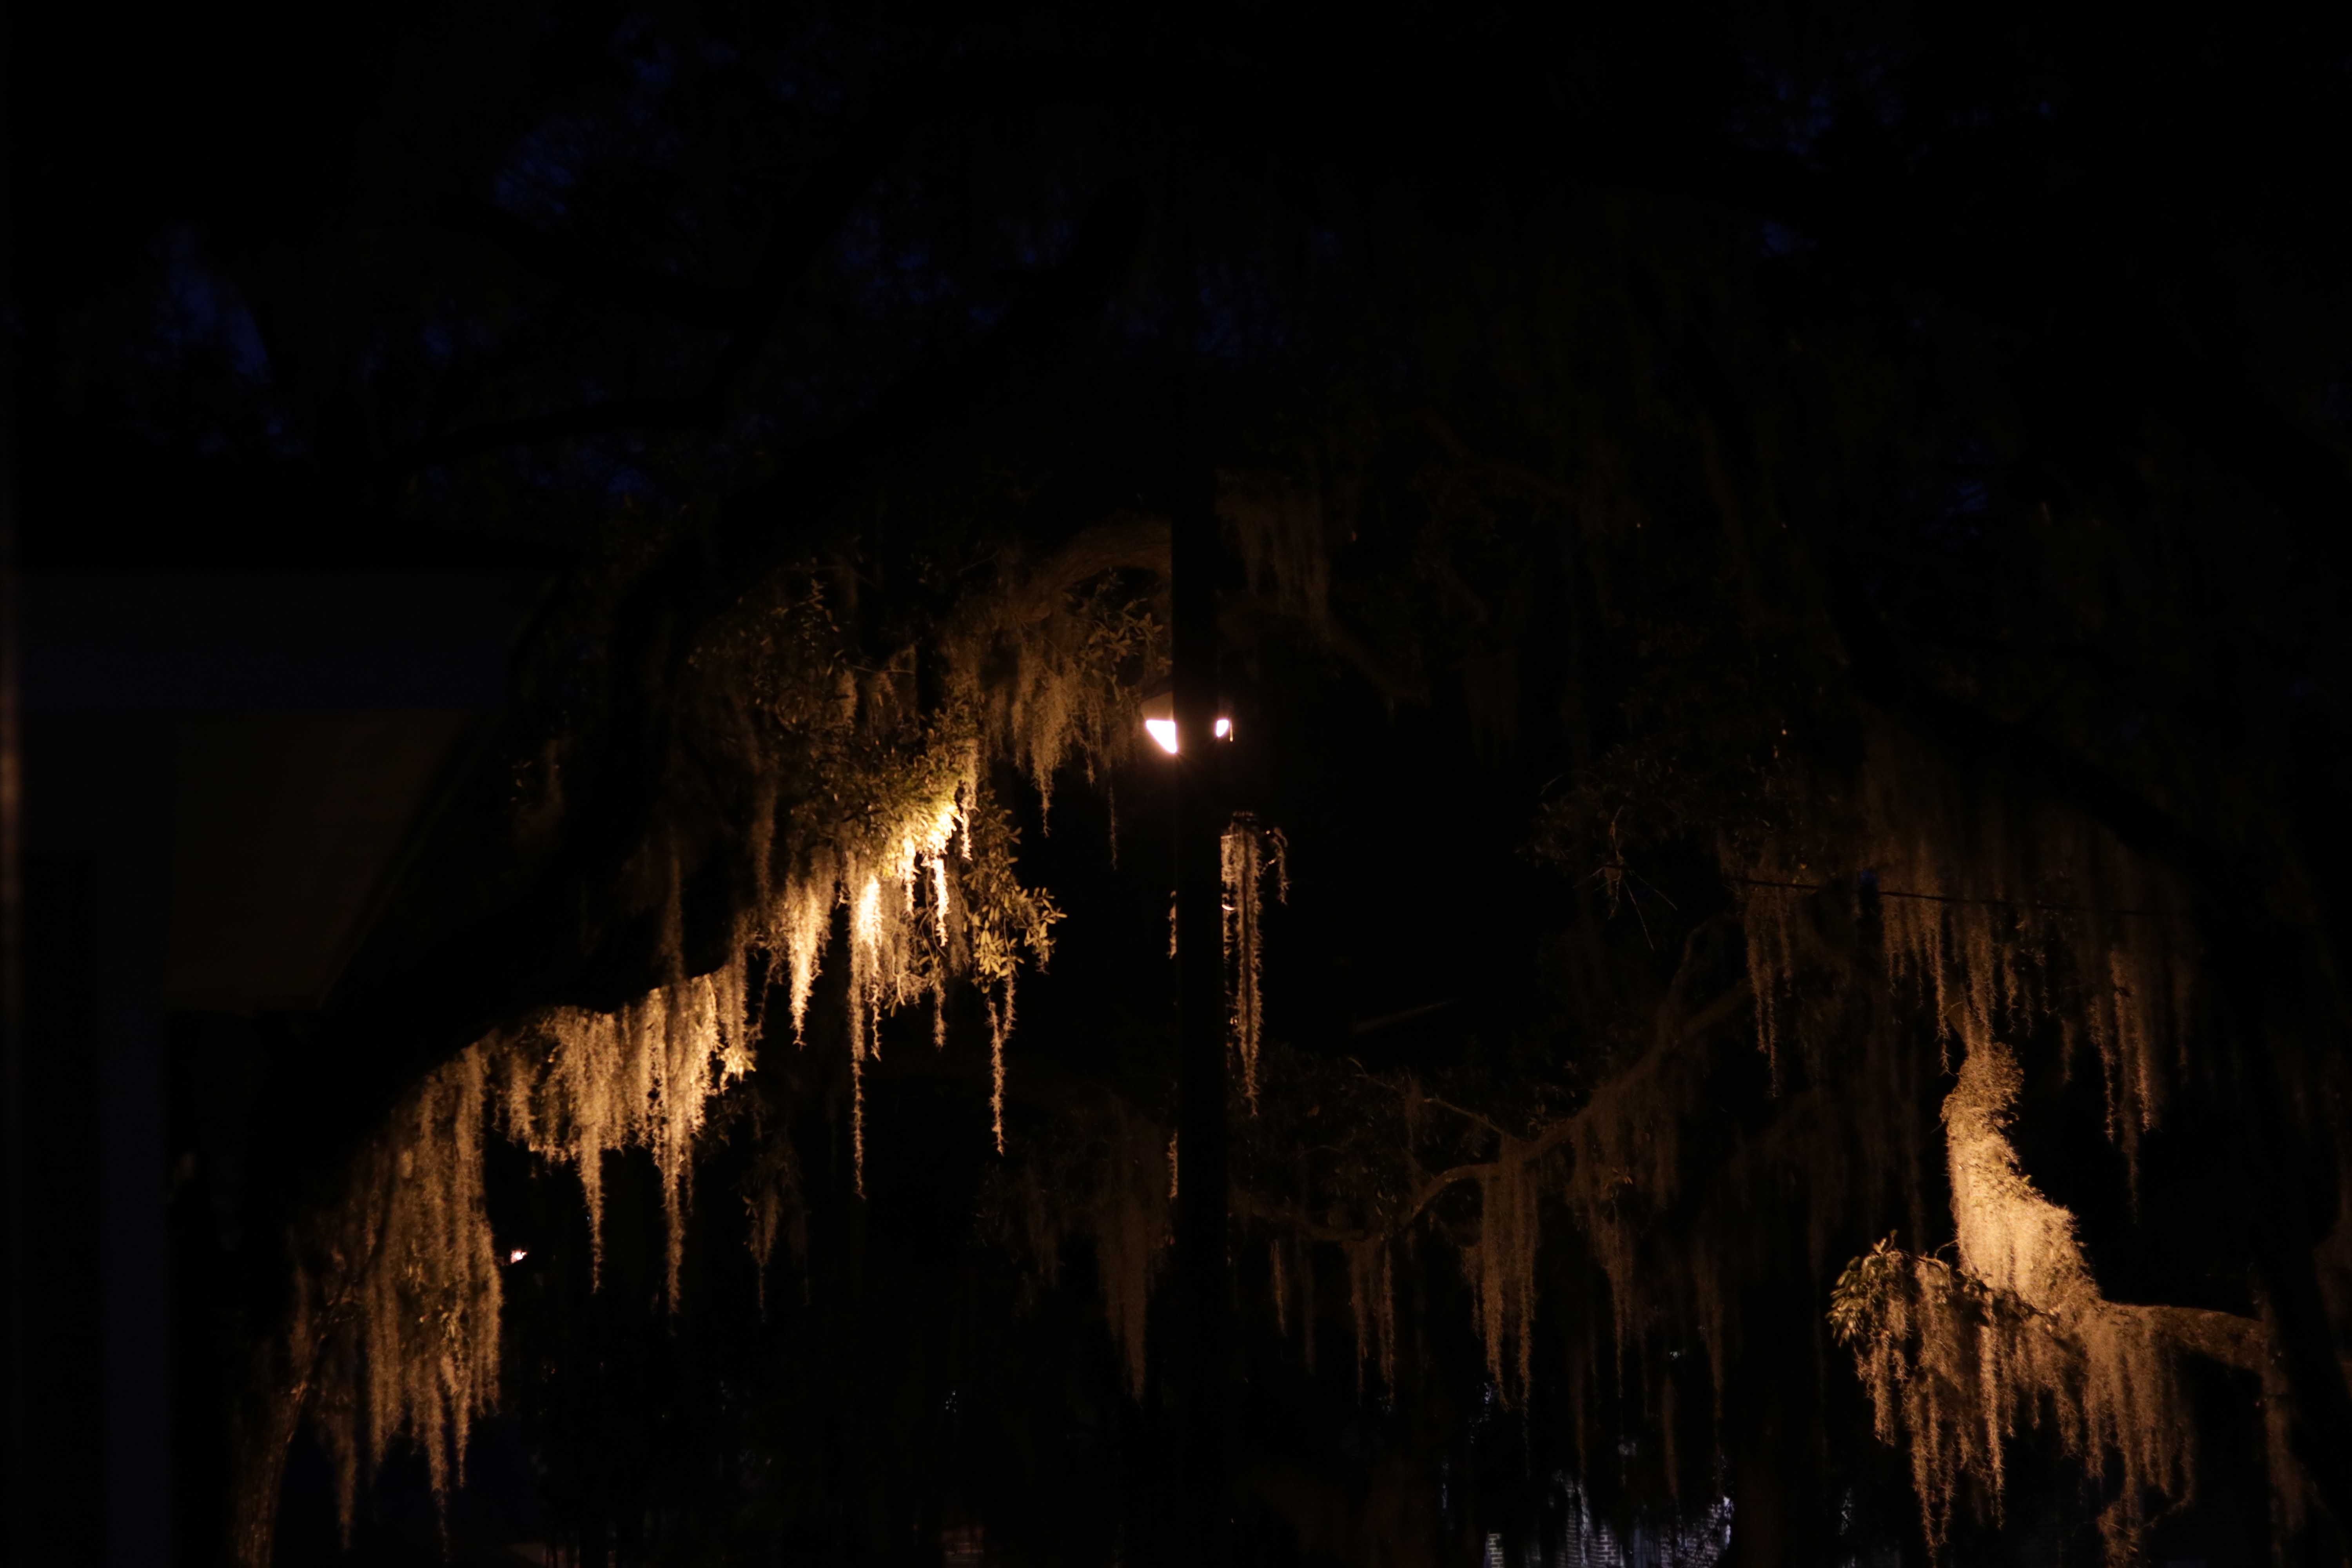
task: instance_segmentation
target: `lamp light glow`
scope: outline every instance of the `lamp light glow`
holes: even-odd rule
[[[1151,717],[1144,721],[1145,727],[1151,739],[1167,753],[1172,755],[1178,753],[1179,744],[1176,721],[1171,718]],[[1221,716],[1213,723],[1213,736],[1221,741],[1230,739],[1232,734],[1232,720]]]

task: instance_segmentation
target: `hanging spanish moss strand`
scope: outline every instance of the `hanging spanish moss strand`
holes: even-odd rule
[[[1244,1094],[1253,1117],[1258,1108],[1258,1069],[1263,1034],[1262,973],[1263,885],[1269,872],[1276,878],[1278,899],[1287,902],[1286,839],[1278,828],[1268,828],[1245,813],[1235,816],[1223,835],[1221,860],[1223,889],[1223,951],[1227,967],[1231,1031],[1241,1060]]]
[[[796,1037],[803,1039],[806,1010],[836,905],[847,910],[849,960],[847,1026],[855,1184],[864,1194],[866,1067],[878,1058],[881,1019],[919,1000],[929,1001],[935,1045],[944,1047],[946,984],[952,973],[965,973],[981,986],[991,1026],[992,1132],[1002,1153],[1004,1050],[1013,1026],[1014,975],[1024,956],[1043,966],[1051,954],[1050,925],[1060,917],[1049,900],[1020,886],[1009,865],[1016,836],[1002,807],[980,797],[968,748],[942,778],[941,794],[912,801],[899,825],[866,836],[862,843],[810,857],[800,875],[790,879],[772,911],[763,941],[784,956]]]
[[[2099,1061],[2110,1132],[2137,1173],[2137,1138],[2161,1116],[2166,1084],[2185,1046],[2197,957],[2185,942],[2184,901],[2169,883],[2104,831],[2050,807],[2018,806],[1993,794],[1965,797],[1936,763],[1882,738],[1872,745],[1863,773],[1864,830],[1857,854],[1883,886],[1932,896],[1884,900],[1882,916],[1889,976],[1932,1006],[1948,1068],[1953,1047],[2010,1023],[2053,1018],[2070,1051],[2087,1047]]]
[[[414,1089],[360,1157],[349,1198],[335,1225],[313,1240],[310,1263],[297,1272],[294,1342],[319,1344],[312,1411],[335,1467],[338,1516],[348,1542],[358,1492],[397,1437],[423,1451],[434,1500],[444,1508],[451,1486],[461,1484],[471,1423],[496,1405],[502,1287],[484,1201],[481,1156],[488,1079],[481,1052],[469,1050]]]
[[[592,1269],[601,1268],[602,1157],[633,1144],[652,1152],[665,1196],[667,1300],[676,1310],[692,1146],[712,1097],[751,1068],[751,1047],[740,1010],[722,1026],[722,997],[740,1006],[741,989],[731,970],[658,989],[616,1015],[561,1009],[521,1029],[478,1042],[424,1081],[362,1153],[346,1196],[298,1279],[297,1343],[321,1335],[313,1407],[337,1464],[339,1505],[347,1529],[359,1486],[398,1436],[424,1451],[436,1500],[459,1479],[472,1421],[495,1405],[502,1284],[482,1187],[482,1135],[494,1122],[520,1143],[578,1171],[591,1220]]]
[[[1997,1520],[2005,1486],[2006,1446],[2021,1428],[2047,1422],[2091,1485],[2116,1483],[2102,1524],[2111,1563],[2139,1556],[2152,1499],[2184,1499],[2195,1465],[2180,1356],[2190,1352],[2259,1372],[2261,1324],[2222,1314],[2119,1305],[2100,1294],[2076,1239],[2074,1215],[2033,1189],[2007,1136],[2023,1077],[2009,1043],[2049,1027],[2067,1052],[2088,1051],[2101,1069],[2109,1131],[2136,1180],[2138,1136],[2158,1120],[2195,1003],[2177,891],[2107,834],[2049,805],[2018,801],[1990,780],[1956,780],[1942,763],[1883,732],[1867,745],[1844,848],[1880,932],[1874,964],[1819,889],[1831,879],[1787,849],[1726,863],[1739,888],[1758,1046],[1771,1061],[1776,1089],[1793,1048],[1811,1083],[1835,1080],[1890,1107],[1911,1102],[1916,1071],[1890,1017],[1869,1011],[1875,994],[1927,1019],[1942,1065],[1958,1076],[1941,1110],[1958,1257],[1950,1262],[1881,1247],[1846,1267],[1831,1316],[1871,1395],[1880,1437],[1906,1447],[1930,1545],[1948,1540],[1957,1500],[1971,1489]],[[1847,1202],[1917,1164],[1899,1114],[1835,1135],[1824,1095],[1809,1089],[1783,1118],[1789,1144],[1811,1149],[1816,1191]],[[1854,1007],[1863,1059],[1832,1066],[1826,1058],[1832,1006]],[[2283,1458],[2272,1467],[2283,1512],[2296,1509],[2294,1470]],[[1812,1252],[1824,1246],[1832,1208],[1822,1203],[1809,1217]],[[1631,1258],[1601,1247],[1612,1287]],[[1916,1232],[1925,1227],[1917,1181],[1908,1181]],[[1580,1168],[1607,1152],[1580,1148]]]
[[[1116,1104],[1082,1142],[1039,1142],[1005,1167],[982,1211],[1003,1245],[1023,1260],[1031,1280],[1048,1287],[1058,1276],[1063,1245],[1073,1235],[1085,1237],[1092,1251],[1105,1327],[1132,1396],[1140,1401],[1147,1386],[1150,1291],[1172,1248],[1171,1140],[1156,1123]]]
[[[1308,1376],[1315,1375],[1317,1365],[1317,1309],[1315,1257],[1311,1247],[1302,1243],[1298,1248],[1297,1276],[1299,1303],[1298,1310],[1303,1366]]]
[[[1332,482],[1326,465],[1310,453],[1286,468],[1223,471],[1218,475],[1217,511],[1234,529],[1251,593],[1266,595],[1320,632],[1329,626],[1330,531],[1335,512],[1343,520],[1353,508],[1354,497]]]
[[[682,977],[674,869],[663,922],[667,982],[613,1012],[562,1007],[478,1042],[427,1079],[370,1148],[322,1246],[326,1262],[302,1275],[289,1348],[310,1343],[324,1322],[311,1404],[338,1462],[339,1493],[347,1521],[360,1484],[394,1437],[406,1436],[425,1452],[436,1498],[460,1472],[471,1421],[495,1401],[499,1286],[494,1244],[481,1194],[481,1138],[487,1121],[533,1152],[575,1170],[590,1223],[592,1280],[603,1271],[604,1156],[634,1146],[651,1153],[664,1194],[666,1299],[677,1309],[695,1146],[711,1099],[754,1067],[747,942],[718,973]],[[1045,953],[1052,906],[1022,891],[1008,868],[1012,832],[998,811],[984,812],[982,852],[956,870],[982,895],[954,900],[945,870],[950,841],[970,833],[961,779],[884,839],[883,853],[812,853],[777,898],[761,942],[782,954],[796,1037],[803,1038],[807,1005],[834,907],[851,890],[853,1140],[863,1195],[864,1073],[883,1013],[937,988],[948,955],[961,952],[1004,998],[992,1049],[1000,1065],[1018,955]],[[782,1215],[755,1222],[752,1248],[764,1265]]]
[[[850,1060],[851,1080],[851,1116],[854,1189],[856,1197],[862,1201],[866,1196],[865,1182],[865,1140],[864,1031],[854,1022]]]
[[[1003,1109],[1005,1084],[1004,1045],[1013,1026],[1014,1016],[1014,974],[1008,972],[1003,980],[1000,997],[982,996],[987,1013],[991,1042],[992,1091],[992,1116],[995,1152],[1001,1156],[1005,1152]]]
[[[1092,1215],[1098,1278],[1109,1328],[1121,1351],[1133,1397],[1143,1398],[1147,1376],[1148,1314],[1151,1281],[1172,1240],[1171,1203],[1161,1197],[1160,1147],[1156,1130],[1122,1113],[1118,1114],[1110,1137],[1105,1142],[1101,1180]]]
[[[791,1141],[781,1130],[760,1140],[761,1155],[747,1183],[745,1200],[750,1223],[749,1241],[755,1265],[755,1300],[761,1320],[765,1321],[767,1275],[780,1238],[785,1240],[795,1260],[804,1260],[807,1253],[807,1217],[798,1166]]]
[[[1527,1142],[1503,1133],[1495,1163],[1479,1179],[1482,1201],[1478,1238],[1465,1256],[1490,1377],[1504,1398],[1523,1401],[1531,1388],[1532,1339],[1536,1295],[1535,1263],[1539,1242],[1537,1172],[1538,1156]]]
[[[1355,1328],[1357,1391],[1360,1398],[1365,1391],[1365,1370],[1368,1363],[1376,1367],[1381,1386],[1393,1395],[1396,1388],[1396,1320],[1393,1266],[1390,1244],[1386,1235],[1376,1235],[1350,1244],[1347,1250],[1352,1321]]]
[[[829,857],[814,857],[801,876],[793,880],[772,908],[770,943],[784,961],[789,1010],[796,1043],[804,1044],[806,1015],[824,949],[829,942],[832,912],[835,903],[838,877]]]
[[[980,744],[1021,767],[1038,794],[1042,815],[1049,818],[1056,773],[1072,763],[1091,784],[1107,764],[1129,754],[1136,744],[1135,690],[1120,678],[1121,666],[1134,659],[1164,668],[1165,633],[1143,606],[1106,594],[1074,599],[1014,626],[992,618],[951,639],[946,652],[953,701],[973,715]]]
[[[755,1059],[740,955],[719,972],[659,988],[614,1013],[556,1008],[519,1031],[475,1046],[499,1082],[498,1112],[501,1131],[541,1157],[572,1166],[582,1184],[591,1230],[592,1278],[600,1278],[603,1254],[603,1156],[635,1145],[650,1151],[661,1180],[668,1237],[667,1278],[669,1301],[675,1310],[694,1148],[712,1098],[751,1070]]]
[[[2112,1475],[2118,1484],[2100,1521],[2109,1562],[2118,1567],[2143,1556],[2149,1497],[2184,1501],[2195,1477],[2194,1417],[2180,1366],[2184,1351],[2268,1375],[2267,1335],[2261,1322],[2212,1311],[2114,1303],[2101,1295],[2081,1251],[2072,1214],[2043,1197],[2020,1168],[2007,1132],[2022,1078],[2012,1053],[1994,1040],[1973,1041],[1945,1107],[1958,1264],[1907,1255],[1885,1243],[1847,1268],[1833,1296],[1832,1325],[1854,1353],[1882,1440],[1908,1447],[1924,1528],[1932,1545],[1945,1542],[1964,1481],[1973,1479],[1996,1522],[2005,1486],[2004,1446],[2022,1428],[2047,1421],[2091,1486]],[[2272,1479],[2284,1519],[2301,1515],[2298,1474],[2275,1416],[2270,1422]]]
[[[1088,780],[1135,747],[1133,668],[1164,665],[1164,637],[1143,601],[1111,585],[1081,592],[1053,577],[1042,591],[1008,568],[926,652],[944,668],[944,709],[927,712],[916,700],[916,649],[877,661],[858,657],[831,613],[821,571],[784,583],[709,666],[755,678],[730,681],[708,711],[740,737],[753,772],[754,818],[741,833],[758,902],[716,973],[685,973],[680,848],[663,836],[653,862],[659,983],[617,1009],[554,1006],[483,1037],[418,1084],[359,1153],[334,1204],[305,1221],[276,1395],[290,1411],[308,1406],[337,1459],[339,1504],[348,1531],[359,1484],[397,1436],[424,1450],[436,1499],[460,1477],[470,1423],[495,1402],[501,1283],[481,1184],[485,1123],[578,1175],[590,1225],[592,1281],[603,1274],[604,1156],[635,1146],[649,1152],[662,1183],[667,1302],[677,1309],[694,1158],[710,1100],[754,1067],[753,954],[783,986],[794,1042],[805,1046],[808,1012],[837,908],[847,911],[849,1058],[856,1187],[864,1194],[864,1079],[884,1015],[927,997],[942,1043],[947,978],[967,975],[991,1002],[992,1121],[1002,1151],[1005,1049],[1019,966],[1048,962],[1056,908],[1013,873],[1017,831],[982,786],[992,758],[1021,765],[1048,806],[1055,773],[1075,762]],[[786,1160],[753,1199],[750,1245],[763,1271],[781,1231],[801,1242],[797,1182]],[[274,1494],[291,1416],[238,1461]],[[268,1508],[249,1487],[240,1536],[266,1545]],[[825,788],[787,801],[778,779],[814,773]],[[1120,1311],[1140,1335],[1141,1294],[1122,1286]]]
[[[1779,889],[1750,888],[1744,902],[1743,918],[1748,973],[1754,1000],[1758,1044],[1769,1061],[1772,1094],[1779,1095],[1782,1083],[1781,1048],[1787,990],[1797,967],[1791,943],[1787,900]]]

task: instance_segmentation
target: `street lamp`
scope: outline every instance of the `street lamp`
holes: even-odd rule
[[[1180,748],[1174,710],[1172,681],[1162,679],[1148,689],[1139,705],[1144,728],[1153,742],[1166,753],[1175,755]],[[1221,696],[1218,701],[1218,715],[1214,720],[1213,732],[1217,740],[1231,740],[1233,732],[1233,724],[1225,700]]]

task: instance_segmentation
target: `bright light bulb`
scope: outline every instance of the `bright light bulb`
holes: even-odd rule
[[[520,1263],[528,1256],[526,1249],[517,1247],[510,1250],[509,1260],[510,1265]]]
[[[1145,727],[1151,739],[1166,752],[1172,755],[1177,753],[1179,747],[1177,726],[1173,719],[1150,718],[1145,720]],[[1232,720],[1221,717],[1214,721],[1213,734],[1218,740],[1230,739],[1232,732]]]

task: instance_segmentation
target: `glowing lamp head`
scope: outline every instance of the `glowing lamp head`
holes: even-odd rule
[[[524,1260],[528,1256],[526,1249],[518,1247],[510,1249],[508,1261],[509,1265],[518,1264]]]
[[[1175,755],[1179,748],[1178,730],[1173,712],[1172,689],[1164,683],[1143,699],[1141,709],[1144,727],[1150,739],[1167,754]],[[1213,732],[1217,740],[1231,740],[1234,721],[1222,710],[1224,705],[1221,698],[1219,716],[1214,720]]]
[[[1145,721],[1145,727],[1151,739],[1168,754],[1176,754],[1179,743],[1176,721],[1172,719],[1151,718]],[[1219,740],[1231,739],[1232,724],[1230,719],[1221,717],[1214,721],[1213,733]]]

